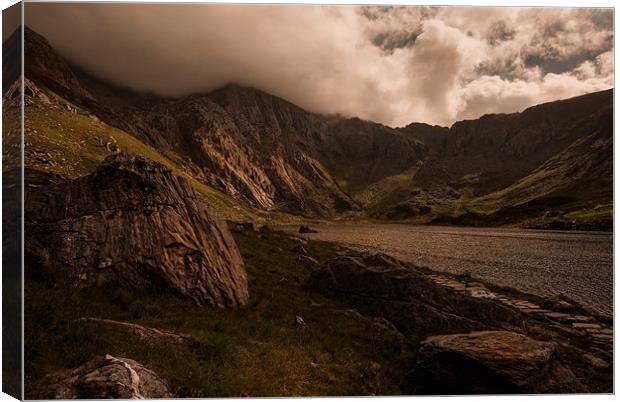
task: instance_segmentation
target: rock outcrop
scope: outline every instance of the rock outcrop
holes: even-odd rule
[[[106,355],[94,358],[72,371],[70,375],[53,386],[54,396],[57,399],[141,399],[172,398],[171,394],[162,380],[156,373],[134,360]]]
[[[111,286],[157,290],[171,290],[198,303],[220,307],[236,307],[245,305],[249,298],[246,274],[239,251],[225,223],[216,217],[197,199],[197,195],[185,179],[176,176],[163,165],[145,158],[116,153],[105,159],[93,174],[74,180],[65,180],[42,187],[28,190],[25,196],[26,234],[25,252],[27,274],[43,271],[50,272],[80,287]]]
[[[522,324],[522,316],[516,311],[498,303],[467,296],[449,288],[439,286],[426,276],[388,256],[376,254],[370,255],[337,257],[328,261],[312,273],[307,285],[320,292],[334,295],[347,301],[361,311],[371,315],[383,317],[391,321],[399,330],[419,336],[442,333],[455,333],[489,329],[519,329]]]
[[[102,331],[119,332],[125,332],[137,336],[145,343],[151,345],[159,345],[178,348],[191,348],[198,345],[198,341],[188,335],[157,328],[147,327],[133,323],[92,317],[82,317],[76,321]]]
[[[557,345],[552,342],[542,342],[517,333],[504,331],[483,331],[464,334],[433,336],[424,341],[418,355],[418,363],[428,377],[429,391],[447,394],[514,393],[549,393],[582,392],[587,391],[578,380],[572,371],[559,360],[556,351]]]

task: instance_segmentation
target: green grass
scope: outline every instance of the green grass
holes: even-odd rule
[[[153,368],[165,379],[176,397],[356,395],[396,395],[408,391],[408,376],[413,347],[392,334],[381,332],[356,319],[337,312],[349,308],[339,302],[303,288],[313,267],[297,261],[297,255],[292,249],[299,243],[287,235],[271,231],[265,238],[253,233],[236,233],[235,237],[243,256],[249,277],[250,303],[246,308],[234,311],[195,306],[191,302],[169,294],[149,294],[115,289],[88,291],[64,287],[55,288],[30,279],[26,284],[26,398],[50,398],[49,387],[59,375],[95,356],[107,353],[137,360]],[[128,321],[189,334],[199,340],[201,345],[196,351],[148,346],[127,334],[97,331],[74,321],[83,315]],[[311,256],[323,261],[335,255],[338,246],[320,242],[310,242],[305,246]],[[307,325],[301,326],[295,322],[295,316],[301,316]]]
[[[110,154],[105,143],[116,143],[121,150],[150,158],[163,164],[172,170],[175,174],[186,178],[202,198],[204,202],[226,219],[240,220],[249,219],[260,222],[275,221],[286,223],[301,222],[300,218],[277,212],[259,210],[248,205],[244,202],[233,198],[197,180],[183,169],[183,160],[177,155],[171,152],[164,154],[127,133],[90,117],[89,113],[71,104],[75,112],[69,111],[65,106],[69,102],[46,90],[46,94],[53,101],[49,106],[36,99],[27,101],[25,112],[25,140],[26,146],[25,159],[27,168],[60,175],[72,179],[92,173],[101,161]],[[4,136],[6,141],[10,132],[6,129]]]

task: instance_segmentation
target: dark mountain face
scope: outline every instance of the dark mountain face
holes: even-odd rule
[[[186,171],[203,183],[216,188],[263,210],[281,211],[311,217],[333,218],[344,213],[386,219],[416,219],[421,217],[454,216],[473,210],[492,213],[540,198],[562,195],[565,208],[592,197],[596,202],[611,203],[612,152],[612,90],[532,107],[521,113],[483,116],[479,119],[459,122],[448,128],[416,123],[397,129],[362,120],[327,117],[308,112],[291,103],[253,88],[229,85],[208,93],[179,98],[165,98],[152,94],[140,93],[104,82],[73,66],[56,53],[45,38],[26,28],[26,76],[34,82],[77,104],[108,124],[123,130],[164,153],[171,152],[181,158]],[[593,180],[593,175],[610,179]]]

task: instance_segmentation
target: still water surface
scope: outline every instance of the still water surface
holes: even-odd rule
[[[458,274],[469,273],[473,276],[498,285],[512,287],[528,293],[545,296],[563,293],[603,315],[611,316],[613,301],[613,233],[524,230],[520,229],[419,226],[392,224],[368,224],[362,225],[330,224],[313,226],[319,233],[300,235],[312,239],[338,242],[360,250],[380,251],[409,262],[435,270]],[[286,227],[286,231],[296,231],[297,227]]]

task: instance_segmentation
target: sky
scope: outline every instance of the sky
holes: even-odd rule
[[[312,112],[358,117],[396,127],[417,121],[448,126],[459,120],[477,118],[486,113],[508,113],[520,111],[532,105],[610,88],[613,84],[613,13],[612,9],[562,8],[505,8],[386,6],[238,5],[202,4],[26,3],[25,20],[27,25],[46,37],[59,52],[73,62],[100,77],[118,84],[167,96],[180,96],[209,91],[231,82],[254,87],[286,99]]]

